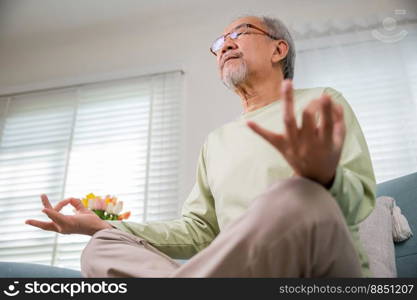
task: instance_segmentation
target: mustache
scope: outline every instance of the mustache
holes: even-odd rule
[[[233,58],[239,58],[243,56],[241,52],[235,51],[234,52],[230,52],[224,55],[224,56],[221,61],[221,67],[222,69],[224,65],[227,60]]]

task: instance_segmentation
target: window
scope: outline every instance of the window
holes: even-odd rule
[[[352,107],[364,132],[369,148],[377,182],[381,182],[410,173],[417,171],[417,88],[417,53],[416,49],[417,41],[416,22],[407,27],[399,27],[396,31],[390,32],[391,36],[397,32],[407,32],[406,36],[395,42],[389,42],[375,38],[374,31],[384,32],[381,28],[372,27],[359,30],[352,29],[342,33],[337,33],[330,28],[328,34],[323,34],[319,37],[301,39],[295,43],[298,47],[295,81],[297,87],[330,86],[340,91],[345,97]]]
[[[56,234],[23,224],[27,218],[48,220],[41,210],[40,193],[46,193],[53,204],[67,197],[82,197],[91,192],[103,196],[107,194],[116,195],[124,204],[124,210],[133,212],[129,220],[141,222],[174,218],[178,216],[179,160],[182,76],[180,71],[162,74],[55,90],[17,95],[0,99],[0,261],[32,262],[79,269],[80,254],[89,236]],[[72,214],[72,208],[66,207],[62,213]]]

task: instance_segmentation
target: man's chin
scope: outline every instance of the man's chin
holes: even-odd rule
[[[230,64],[227,66],[225,65],[221,73],[221,79],[224,84],[230,89],[234,89],[240,84],[245,81],[245,80],[247,76],[247,68],[245,64]]]
[[[228,88],[232,90],[236,89],[242,82],[242,80],[236,80],[238,79],[227,77],[229,78],[222,78],[222,81],[224,85]]]

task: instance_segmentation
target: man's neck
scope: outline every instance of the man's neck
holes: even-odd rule
[[[281,95],[280,90],[281,84],[283,80],[281,76],[270,76],[265,78],[252,78],[244,83],[238,86],[234,91],[240,96],[244,114],[247,112],[253,111],[269,104],[280,99]]]

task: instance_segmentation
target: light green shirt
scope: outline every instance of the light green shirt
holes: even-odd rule
[[[275,132],[284,133],[283,112],[283,101],[279,100],[256,110],[243,114],[233,121],[211,132],[206,139],[201,149],[198,162],[195,185],[183,205],[181,218],[169,221],[141,223],[125,221],[108,221],[115,227],[143,238],[170,257],[177,259],[187,259],[208,246],[218,234],[246,210],[250,202],[277,180],[292,177],[293,171],[281,154],[265,140],[250,129],[246,124],[246,120],[253,120],[262,126]],[[364,276],[370,276],[368,258],[361,245],[358,233],[358,224],[370,214],[375,204],[375,179],[367,145],[359,124],[350,106],[341,94],[332,88],[313,88],[294,90],[294,108],[298,125],[301,125],[302,109],[312,100],[320,96],[323,92],[331,95],[333,100],[343,105],[347,131],[342,154],[330,192],[337,202],[347,222],[360,259]]]

